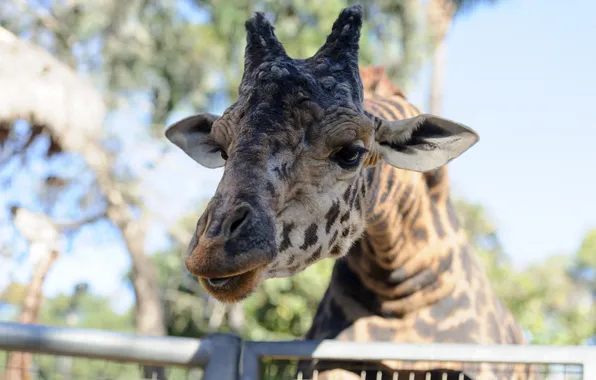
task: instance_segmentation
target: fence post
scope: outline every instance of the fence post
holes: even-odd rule
[[[261,358],[257,349],[258,343],[248,341],[243,344],[241,371],[241,380],[258,380],[260,373],[260,362]]]
[[[204,380],[238,380],[239,376],[239,366],[242,343],[240,338],[232,334],[225,334],[219,333],[208,336],[208,340],[211,342],[212,348],[209,361],[204,371]]]
[[[596,379],[596,355],[594,355],[594,360],[589,362],[584,362],[582,368],[583,366],[583,374],[582,372],[583,377],[582,378],[587,380]]]

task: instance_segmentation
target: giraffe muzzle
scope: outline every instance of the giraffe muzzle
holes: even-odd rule
[[[209,205],[198,224],[197,229],[196,239],[189,248],[189,254],[184,261],[189,272],[199,279],[204,288],[217,299],[223,302],[235,302],[244,298],[250,294],[258,284],[262,272],[276,258],[275,228],[272,220],[265,211],[257,202],[250,202],[245,199],[240,202],[226,202],[219,198]]]

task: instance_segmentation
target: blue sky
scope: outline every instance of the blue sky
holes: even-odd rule
[[[457,21],[448,39],[444,116],[457,120],[474,128],[481,134],[481,140],[477,145],[450,165],[454,192],[485,205],[495,220],[505,247],[515,264],[521,266],[551,254],[574,252],[588,229],[596,227],[596,119],[590,115],[596,102],[596,25],[594,20],[596,2],[587,0],[555,1],[527,0],[505,0],[500,7],[483,7]]]
[[[596,102],[596,27],[593,19],[596,12],[596,2],[573,0],[565,3],[534,0],[506,0],[498,7],[485,6],[458,19],[448,38],[445,98],[443,115],[473,127],[481,134],[480,143],[449,165],[454,193],[484,205],[498,227],[506,250],[516,266],[522,266],[552,254],[574,252],[588,228],[596,228],[596,151],[591,146],[596,139],[596,122],[589,111]],[[130,286],[121,281],[129,267],[130,260],[115,230],[103,221],[85,228],[76,236],[68,252],[59,259],[48,276],[43,292],[49,295],[64,292],[70,293],[75,283],[84,279],[90,283],[92,291],[112,298],[115,310],[124,311],[134,301]],[[173,222],[183,213],[196,206],[197,200],[212,196],[222,171],[201,168],[176,149],[162,161],[156,170],[146,172],[141,187],[145,203],[162,221],[155,223],[146,245],[152,252],[166,246],[162,225]],[[138,116],[146,105],[141,102],[109,121],[109,126],[127,125],[124,147],[133,166],[140,170],[144,158],[157,153],[143,133],[143,119]],[[6,273],[12,272],[17,280],[27,281],[31,267],[20,263],[9,263],[0,258],[0,290],[9,282]],[[429,70],[425,70],[416,88],[408,94],[412,102],[425,108]],[[22,189],[0,196],[23,201]],[[172,115],[173,121],[187,114]],[[0,228],[0,235],[11,232]]]

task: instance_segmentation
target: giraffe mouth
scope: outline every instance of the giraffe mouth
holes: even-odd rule
[[[265,266],[261,266],[256,268],[248,270],[248,271],[228,276],[216,277],[198,277],[201,283],[208,293],[221,302],[228,303],[233,303],[241,301],[250,295],[254,290],[258,284],[259,277],[259,273],[263,270]]]
[[[227,286],[232,286],[239,281],[241,281],[248,276],[257,269],[253,269],[243,273],[224,277],[220,277],[204,278],[211,288],[215,289],[219,289],[224,288]]]

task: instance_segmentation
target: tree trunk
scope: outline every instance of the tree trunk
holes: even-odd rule
[[[444,73],[446,61],[446,46],[445,37],[452,23],[455,12],[455,7],[450,0],[429,0],[427,7],[427,18],[428,28],[433,44],[434,51],[433,52],[431,66],[431,75],[428,104],[429,112],[436,115],[441,115],[442,111],[442,103],[444,80]]]
[[[106,152],[102,150],[96,142],[91,141],[82,149],[82,153],[89,165],[95,172],[98,185],[108,201],[107,217],[120,229],[132,262],[132,281],[136,303],[135,315],[136,333],[145,335],[164,336],[166,332],[159,287],[155,265],[145,253],[144,245],[148,221],[147,216],[143,213],[139,219],[135,220],[131,212],[130,202],[134,203],[133,199],[128,199],[127,195],[111,175],[111,161]],[[144,378],[153,379],[166,379],[164,367],[143,366]]]
[[[145,221],[136,219],[131,213],[130,205],[135,203],[135,199],[127,196],[126,189],[113,176],[113,160],[106,151],[102,149],[95,137],[100,136],[105,114],[105,108],[101,97],[89,82],[80,77],[74,70],[52,56],[42,48],[22,40],[0,27],[0,55],[3,59],[0,65],[0,81],[2,88],[0,95],[0,122],[13,122],[19,119],[25,120],[32,124],[36,123],[48,129],[64,151],[81,153],[89,168],[94,172],[98,185],[108,204],[107,217],[121,230],[123,238],[131,256],[133,276],[133,284],[136,300],[136,329],[139,334],[156,335],[165,335],[165,326],[163,318],[158,284],[154,265],[144,253]],[[145,370],[149,378],[153,377],[154,369],[150,368]],[[166,378],[160,374],[157,378]],[[27,88],[26,94],[21,90]]]
[[[146,235],[146,225],[147,219],[142,216],[140,221],[120,221],[121,228],[126,245],[131,257],[132,263],[132,282],[135,293],[136,305],[135,312],[136,332],[140,334],[162,336],[167,335],[164,320],[156,269],[149,257],[145,254],[144,243]],[[143,378],[150,379],[166,379],[164,367],[144,365],[143,368]]]
[[[444,73],[446,61],[446,44],[444,39],[437,42],[432,58],[431,69],[431,75],[429,95],[429,103],[428,105],[430,114],[441,115],[442,111],[442,100],[444,88]]]
[[[57,252],[53,249],[46,257],[42,257],[36,265],[29,285],[25,297],[22,310],[19,318],[19,322],[29,324],[37,323],[42,296],[42,288],[46,276],[57,257]],[[31,365],[32,357],[30,353],[20,352],[11,352],[8,358],[6,371],[4,375],[4,380],[31,380]]]

